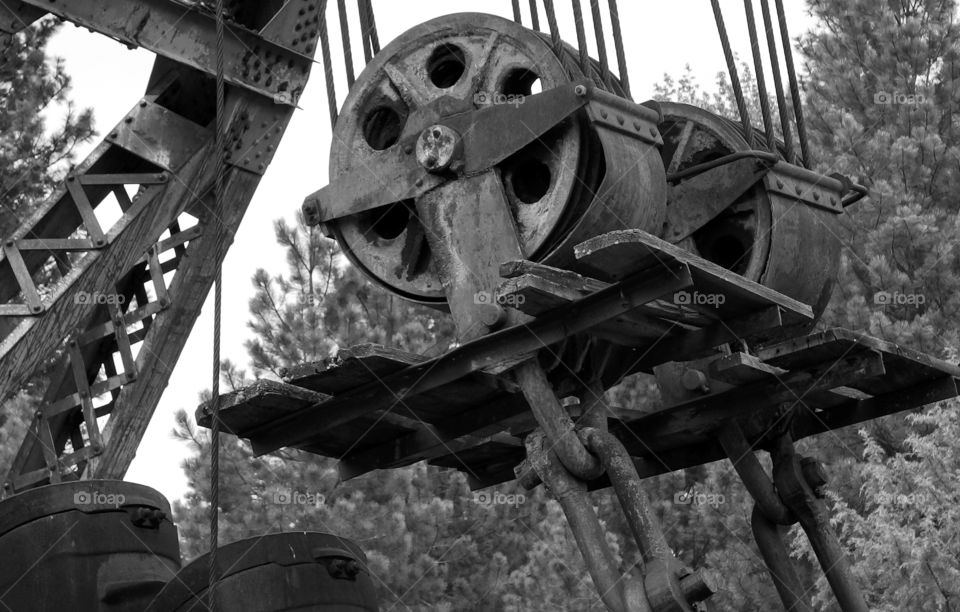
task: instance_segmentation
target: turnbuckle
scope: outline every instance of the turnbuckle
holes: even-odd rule
[[[785,432],[776,438],[772,446],[773,480],[769,477],[757,458],[738,423],[732,420],[719,431],[719,441],[755,503],[751,519],[752,530],[762,556],[784,606],[789,612],[807,612],[812,610],[785,546],[782,533],[785,527],[799,522],[807,536],[841,609],[845,612],[866,612],[868,608],[850,569],[848,561],[829,523],[829,514],[820,488],[828,482],[819,463],[814,459],[797,455],[790,435]]]

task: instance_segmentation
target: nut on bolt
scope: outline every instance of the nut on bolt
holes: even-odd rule
[[[361,568],[358,562],[353,559],[348,559],[336,558],[331,560],[328,569],[330,576],[336,579],[343,579],[354,580],[359,573]]]
[[[314,225],[318,224],[320,217],[320,203],[319,198],[315,196],[311,196],[306,199],[302,207],[302,211],[304,215],[305,220],[308,225]]]
[[[445,171],[461,165],[454,162],[462,162],[463,154],[463,146],[460,134],[451,128],[441,124],[435,124],[423,130],[417,140],[416,145],[416,157],[419,164],[426,170],[433,173]]]
[[[705,374],[701,371],[696,369],[687,369],[683,374],[681,380],[683,387],[689,391],[699,391],[703,393],[709,393],[710,389],[709,380]]]

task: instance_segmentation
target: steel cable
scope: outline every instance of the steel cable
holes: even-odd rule
[[[786,67],[787,68],[792,101],[797,125],[798,138],[801,150],[803,165],[809,168],[811,164],[808,142],[801,101],[787,25],[785,13],[782,0],[776,0],[776,4]]]
[[[609,0],[609,6],[612,30],[615,45],[620,77],[620,84],[625,93],[625,97],[630,98],[630,89],[626,59],[618,8],[617,0]]]
[[[752,4],[752,0],[744,0],[744,7],[748,29],[748,33],[754,64],[755,75],[757,86],[757,93],[761,109],[762,120],[765,132],[767,147],[770,152],[776,152],[776,141],[765,83],[765,77],[762,62],[762,54],[759,47],[759,41]]]
[[[719,4],[719,0],[711,0],[712,6],[717,27],[734,95],[744,132],[744,137],[748,143],[752,143],[753,128],[751,124],[742,89],[722,14]]]
[[[213,365],[210,453],[211,486],[210,490],[208,578],[208,608],[215,612],[218,608],[216,589],[219,577],[217,552],[219,535],[219,495],[220,401],[219,397],[222,294],[222,278],[223,228],[219,228],[214,234],[216,242],[214,254],[217,266],[214,295]],[[216,0],[216,108],[215,131],[215,178],[214,187],[215,209],[218,215],[223,213],[225,176],[226,172],[225,153],[225,130],[226,126],[225,109],[224,48],[224,0]],[[218,219],[212,218],[209,223],[217,223]]]

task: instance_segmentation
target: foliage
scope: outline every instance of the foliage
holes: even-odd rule
[[[13,37],[0,35],[0,237],[8,236],[41,200],[49,194],[69,163],[73,161],[76,147],[94,136],[91,110],[77,111],[69,98],[70,80],[65,72],[62,59],[48,57],[45,49],[56,28],[54,21],[44,19]],[[0,477],[5,475],[24,435],[38,400],[34,389],[39,381],[34,381],[30,388],[4,402],[0,397]],[[65,114],[56,129],[49,130],[44,113],[54,107],[61,107]]]
[[[956,355],[958,306],[957,149],[953,108],[960,91],[954,84],[958,46],[954,1],[872,2],[868,0],[807,0],[818,26],[800,38],[808,128],[818,172],[841,172],[870,188],[871,197],[852,209],[847,225],[831,227],[844,245],[838,288],[822,324],[846,326],[950,358]],[[476,504],[462,475],[419,465],[341,483],[330,463],[295,454],[254,458],[244,443],[232,441],[224,448],[223,530],[229,540],[277,529],[323,528],[357,540],[367,551],[378,578],[382,603],[408,609],[573,610],[600,608],[558,506],[535,490],[516,506]],[[824,459],[832,479],[829,501],[836,512],[835,526],[872,608],[949,610],[957,606],[957,534],[958,406],[954,402],[903,418],[888,418],[857,431],[839,431],[802,444],[801,451]],[[280,376],[289,364],[328,357],[340,347],[372,340],[420,352],[448,348],[450,325],[433,312],[394,301],[342,263],[335,247],[308,229],[277,224],[277,237],[289,252],[287,278],[256,272],[251,328],[257,336],[248,345],[255,374]],[[710,604],[714,610],[767,610],[776,597],[749,530],[752,503],[727,462],[719,462],[645,481],[672,547],[685,563],[717,569],[727,580]],[[175,508],[189,554],[203,550],[208,483],[206,441],[183,414],[177,430],[196,447],[186,465],[193,492]],[[728,79],[719,75],[713,93],[705,92],[688,71],[676,80],[666,75],[655,97],[692,103],[737,119]],[[637,567],[637,551],[610,494],[593,497],[625,573]],[[821,611],[834,605],[809,548],[795,529],[793,547],[801,577]],[[649,378],[635,377],[608,394],[609,404],[625,409],[653,409],[660,400]],[[759,118],[757,85],[748,67],[740,65],[750,116]],[[277,503],[291,490],[322,495],[322,503],[300,505]],[[499,494],[518,494],[516,488],[502,487]],[[234,367],[231,380],[244,380]]]
[[[14,36],[0,38],[0,173],[0,195],[4,203],[0,207],[0,236],[8,235],[30,208],[49,194],[73,158],[75,147],[93,137],[92,110],[77,111],[69,98],[70,80],[65,72],[62,58],[48,58],[44,49],[56,29],[56,22],[45,19]],[[43,112],[62,105],[65,110],[61,125],[49,131]]]

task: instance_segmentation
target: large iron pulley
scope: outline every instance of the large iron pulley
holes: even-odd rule
[[[478,223],[477,232],[498,230],[472,217],[466,207],[467,191],[504,202],[521,252],[504,254],[503,261],[517,256],[560,266],[571,263],[574,244],[610,229],[640,228],[656,233],[662,224],[666,187],[661,160],[655,151],[657,113],[607,94],[621,109],[602,112],[622,130],[597,130],[591,122],[585,100],[571,100],[563,88],[602,95],[599,74],[583,75],[569,48],[559,57],[544,36],[504,19],[485,14],[459,14],[438,18],[413,28],[392,42],[363,71],[346,99],[334,131],[330,160],[331,186],[317,194],[314,221],[324,223],[352,262],[378,283],[409,299],[441,305],[450,301],[442,279],[476,270],[450,271],[451,262],[437,253],[438,243],[449,240],[423,221],[441,203],[461,202],[460,207],[447,206],[448,225]],[[477,282],[481,291],[493,293],[495,283]]]
[[[660,104],[663,117],[659,127],[664,143],[661,153],[668,177],[674,190],[700,168],[727,161],[714,169],[712,175],[701,174],[711,191],[710,199],[695,202],[695,209],[671,210],[672,198],[668,200],[667,220],[663,238],[738,274],[812,306],[816,317],[820,315],[830,296],[839,263],[840,243],[832,227],[840,209],[839,199],[845,189],[837,179],[815,174],[787,163],[778,150],[777,154],[755,150],[762,138],[757,132],[752,146],[744,139],[741,127],[729,120],[694,106],[680,103],[665,102]],[[739,154],[742,158],[730,163]]]

